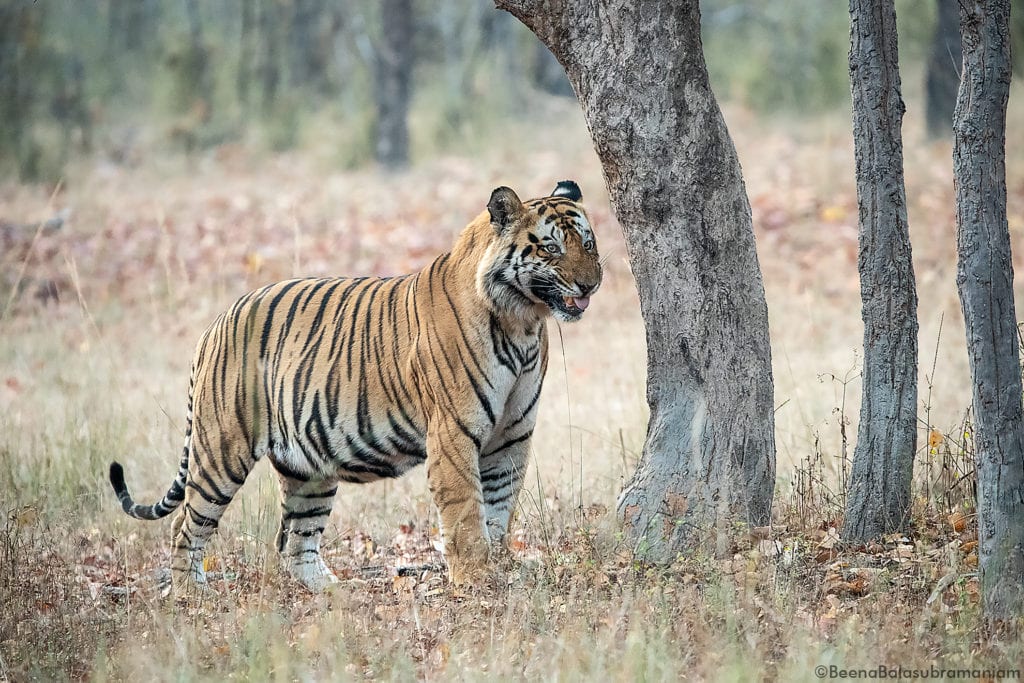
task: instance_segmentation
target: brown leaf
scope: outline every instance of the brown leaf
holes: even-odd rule
[[[824,563],[835,559],[840,554],[836,550],[829,548],[820,548],[815,555],[815,561],[819,563]]]
[[[947,520],[956,532],[960,532],[964,530],[967,521],[966,516],[959,510],[954,512],[947,517]]]

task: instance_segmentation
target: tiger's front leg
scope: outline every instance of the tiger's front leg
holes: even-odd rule
[[[485,516],[490,543],[494,546],[504,543],[509,529],[510,520],[523,485],[528,462],[530,444],[533,428],[531,423],[527,428],[519,427],[518,433],[514,430],[507,431],[498,439],[492,440],[480,458],[480,476],[485,507]]]
[[[445,556],[449,569],[450,580],[456,585],[475,583],[482,578],[489,558],[489,542],[484,511],[484,503],[479,470],[479,446],[461,423],[454,420],[443,420],[431,429],[427,439],[427,475],[430,491],[440,514]]]

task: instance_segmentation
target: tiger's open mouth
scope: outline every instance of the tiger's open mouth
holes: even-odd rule
[[[567,311],[577,314],[582,314],[582,312],[586,310],[590,302],[590,297],[563,297],[563,302]]]
[[[583,297],[561,296],[556,296],[545,301],[555,316],[563,320],[573,322],[580,319],[590,303],[590,297]]]
[[[533,287],[531,293],[541,302],[548,307],[554,316],[563,321],[574,322],[580,319],[585,311],[589,307],[591,296],[572,296],[563,294],[550,285],[538,285]]]

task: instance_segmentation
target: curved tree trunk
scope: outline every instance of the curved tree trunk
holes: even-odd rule
[[[916,448],[917,362],[917,300],[908,227],[903,170],[901,123],[905,108],[901,96],[897,50],[896,17],[893,0],[850,0],[851,44],[849,60],[853,101],[853,124],[859,216],[859,259],[864,337],[863,389],[858,435],[849,484],[843,540],[863,541],[902,529],[909,520],[914,453]]]
[[[769,523],[775,468],[773,393],[766,303],[753,238],[750,209],[735,150],[710,87],[702,50],[698,0],[665,3],[652,0],[497,0],[496,4],[518,17],[544,42],[563,65],[581,103],[600,160],[615,212],[623,228],[645,322],[648,354],[648,402],[652,411],[642,458],[634,477],[620,496],[619,513],[638,550],[652,559],[667,560],[713,534],[721,551],[733,519],[760,526]]]
[[[1010,241],[1006,211],[1005,146],[1006,110],[1010,83],[1009,0],[965,0],[960,3],[964,62],[954,124],[954,175],[957,211],[958,270],[957,281],[966,327],[968,352],[973,381],[974,435],[977,468],[979,555],[984,611],[990,621],[1024,617],[1024,416]]]

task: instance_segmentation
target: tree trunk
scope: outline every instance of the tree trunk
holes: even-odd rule
[[[33,128],[34,112],[39,84],[39,76],[43,71],[42,37],[47,6],[40,3],[1,3],[0,8],[0,163],[8,158],[13,159],[22,181],[33,182],[40,179],[42,150]],[[0,173],[6,169],[0,166]]]
[[[1020,617],[1024,611],[1024,417],[1010,242],[1006,211],[1005,146],[1006,110],[1010,83],[1009,0],[965,0],[959,4],[964,55],[962,79],[955,113],[954,136],[954,178],[956,191],[958,259],[957,282],[966,326],[967,344],[973,382],[974,434],[978,483],[979,562],[985,615],[995,621]]]
[[[329,45],[325,33],[325,19],[329,18],[325,0],[294,0],[291,9],[289,39],[289,85],[293,87],[313,86],[317,91],[324,92],[326,81],[326,74],[330,57]]]
[[[411,89],[413,25],[412,16],[413,9],[411,0],[382,0],[380,8],[384,28],[375,52],[375,98],[377,115],[375,129],[375,154],[377,161],[387,167],[395,168],[407,165],[409,158],[409,138],[407,120]]]
[[[858,435],[849,484],[843,538],[850,541],[863,541],[904,528],[909,519],[913,462],[916,446],[917,364],[917,300],[908,227],[903,170],[901,123],[905,109],[900,90],[894,0],[850,0],[851,44],[849,63],[853,104],[853,124],[859,215],[859,265],[864,336],[863,390]]]
[[[726,551],[732,520],[761,526],[769,523],[775,471],[773,392],[766,303],[753,237],[750,209],[735,150],[710,87],[702,50],[698,0],[672,2],[616,0],[497,0],[497,5],[517,16],[545,43],[562,64],[580,100],[602,166],[615,213],[623,228],[645,323],[648,354],[647,398],[651,413],[644,450],[636,472],[619,499],[619,513],[638,552],[653,560],[669,560],[696,544],[714,540],[718,552]]]
[[[238,98],[244,110],[249,103],[251,82],[256,60],[255,54],[254,33],[255,16],[253,0],[241,0],[241,17],[239,39],[239,60],[236,83]]]
[[[959,16],[958,5],[951,0],[936,0],[938,14],[926,71],[926,120],[928,135],[933,138],[946,137],[952,132],[953,115],[960,78],[959,72],[962,60],[962,52],[959,31]]]
[[[258,70],[261,87],[261,104],[263,112],[266,116],[271,113],[276,101],[281,80],[280,65],[281,51],[281,33],[280,26],[282,19],[282,14],[275,0],[261,0],[259,4],[258,23],[259,41],[263,44],[260,52]]]

